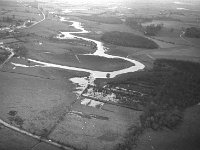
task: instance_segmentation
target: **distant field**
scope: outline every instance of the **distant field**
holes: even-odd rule
[[[108,43],[121,46],[130,47],[141,48],[154,49],[158,48],[158,45],[154,42],[144,37],[130,33],[124,32],[112,31],[114,32],[108,32],[104,33],[102,37],[101,36],[101,40],[107,43]]]
[[[101,23],[114,24],[121,24],[122,22],[119,18],[115,17],[106,17],[94,15],[90,15],[92,16],[81,16],[82,19],[93,21]]]
[[[1,0],[0,2],[1,6],[6,7],[7,6],[12,7],[13,6],[17,6],[17,2],[13,0]]]

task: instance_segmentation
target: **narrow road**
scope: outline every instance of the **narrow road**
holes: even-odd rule
[[[66,150],[72,150],[74,149],[60,144],[49,139],[45,139],[40,136],[35,135],[26,131],[11,125],[5,122],[1,119],[0,120],[0,124],[1,124],[6,127],[13,130],[18,132],[29,136],[42,142],[44,142],[55,146]]]

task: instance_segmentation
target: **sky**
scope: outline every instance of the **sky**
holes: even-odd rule
[[[200,0],[37,0],[39,1],[43,1],[50,2],[54,1],[55,2],[64,2],[74,4],[80,4],[84,3],[93,4],[101,4],[106,5],[110,3],[117,3],[130,4],[139,3],[143,4],[148,3],[170,3],[175,4],[174,2],[176,2],[176,6],[177,5],[190,4],[194,4],[198,2],[199,2],[200,5]],[[25,1],[27,0],[23,0]]]
[[[137,2],[143,3],[150,2],[148,3],[157,2],[173,2],[171,3],[176,2],[184,2],[191,3],[195,2],[200,1],[200,0],[61,0],[62,1],[71,2],[69,1],[78,2],[76,3],[81,2],[96,3],[102,3],[106,4],[108,2],[116,2],[114,3],[119,2],[126,2],[124,3],[129,2],[134,2],[132,3]],[[46,0],[49,1],[53,1],[51,0]],[[58,0],[56,0],[58,1],[60,0]]]

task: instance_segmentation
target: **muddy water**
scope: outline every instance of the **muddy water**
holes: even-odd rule
[[[104,52],[106,52],[108,48],[104,47],[103,43],[102,42],[91,39],[78,36],[76,36],[77,33],[81,34],[85,33],[85,34],[90,32],[86,30],[85,30],[81,23],[74,21],[69,21],[65,19],[67,18],[61,17],[60,16],[60,21],[67,21],[72,23],[72,25],[70,25],[76,29],[81,30],[77,32],[60,32],[60,33],[57,37],[57,38],[62,39],[75,39],[77,38],[96,43],[97,47],[97,51],[92,54],[86,54],[88,55],[92,55],[104,57],[112,59],[115,58],[123,59],[132,63],[134,65],[132,66],[124,69],[118,70],[111,72],[93,71],[89,70],[86,72],[89,72],[91,74],[89,78],[90,79],[84,78],[72,78],[70,79],[73,83],[80,84],[78,85],[76,93],[81,94],[83,90],[87,87],[87,84],[92,84],[95,79],[98,78],[106,78],[106,76],[109,72],[110,76],[110,78],[112,78],[118,75],[130,72],[134,72],[144,68],[145,66],[139,62],[131,59],[118,56],[109,55]],[[83,99],[81,103],[81,104],[95,107],[96,106],[103,105],[103,103],[102,102],[98,102],[91,100],[87,99]]]
[[[110,72],[96,71],[88,69],[74,67],[66,66],[50,63],[40,61],[31,59],[27,59],[30,61],[38,64],[40,64],[34,67],[50,67],[77,71],[86,72],[90,73],[90,77],[78,78],[77,77],[69,79],[75,84],[79,84],[78,85],[76,93],[79,95],[81,94],[83,90],[87,87],[87,84],[93,84],[93,81],[97,78],[106,78],[106,76],[109,72],[110,76],[110,78],[113,78],[118,75],[130,72],[134,72],[143,69],[145,66],[141,63],[139,62],[128,58],[106,54],[106,52],[108,48],[104,47],[103,43],[102,42],[87,38],[75,35],[78,34],[86,34],[90,32],[86,30],[83,27],[80,22],[66,20],[66,18],[62,17],[60,17],[60,21],[65,21],[73,23],[70,25],[76,29],[81,30],[77,32],[59,32],[61,33],[57,35],[57,38],[62,39],[74,39],[78,38],[84,40],[96,43],[97,47],[97,50],[92,54],[85,54],[87,55],[104,57],[112,59],[115,58],[122,59],[131,62],[133,65],[131,67],[118,70]],[[102,103],[93,101],[87,102],[85,102],[89,100],[83,100],[81,103],[87,105],[85,104],[90,103],[91,106],[102,105]],[[16,67],[29,67],[27,66],[14,63],[12,64]]]
[[[130,72],[134,72],[144,68],[145,66],[141,63],[137,61],[128,58],[117,56],[109,55],[104,52],[106,52],[108,48],[104,47],[103,43],[102,42],[91,39],[78,36],[76,36],[77,33],[81,34],[85,33],[89,33],[89,31],[86,31],[81,24],[81,23],[74,21],[68,21],[72,23],[72,25],[70,25],[76,29],[81,30],[78,32],[61,32],[57,37],[57,38],[62,39],[75,39],[77,38],[96,43],[97,47],[97,49],[95,53],[91,54],[85,54],[88,55],[92,55],[104,57],[109,58],[116,58],[123,59],[132,63],[134,65],[132,66],[124,69],[118,70],[111,72],[95,71],[84,69],[88,71],[87,72],[91,73],[91,75],[94,79],[99,78],[106,78],[107,73],[109,73],[111,78],[116,77],[114,76]],[[64,17],[60,17],[60,20],[63,21],[67,21],[65,18]],[[77,68],[77,71],[81,70],[79,69],[81,68]]]

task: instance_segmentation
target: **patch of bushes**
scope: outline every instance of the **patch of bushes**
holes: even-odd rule
[[[155,130],[160,130],[166,128],[173,130],[182,122],[183,114],[182,115],[183,110],[191,106],[198,104],[200,100],[200,65],[199,63],[183,61],[162,59],[155,60],[153,69],[144,71],[139,74],[135,76],[129,76],[124,81],[122,77],[109,81],[109,84],[117,86],[121,84],[126,85],[130,87],[131,84],[139,83],[143,82],[149,85],[152,85],[153,91],[151,95],[149,95],[149,99],[144,103],[145,109],[140,117],[141,125],[140,127],[133,127],[137,131],[128,132],[124,142],[118,146],[118,150],[124,149],[131,150],[136,141],[138,137],[138,133],[142,133],[142,131],[148,128]]]
[[[0,32],[0,39],[3,39],[11,35],[11,33],[7,31],[2,31],[4,32]]]
[[[134,126],[129,128],[127,133],[124,139],[124,141],[116,146],[115,150],[132,150],[132,148],[137,146],[137,142],[139,135],[141,135],[143,131],[143,128],[142,127]]]
[[[24,123],[24,120],[19,116],[12,116],[7,119],[9,119],[11,123],[16,123],[14,124],[18,125],[21,129]]]
[[[28,53],[27,49],[23,46],[21,46],[17,47],[15,50],[14,48],[15,54],[16,57],[20,56],[21,57],[25,57],[26,58],[28,54]]]
[[[163,128],[165,127],[170,129],[174,129],[175,128],[181,123],[182,119],[182,112],[180,110],[176,109],[171,109],[169,110],[161,108],[158,106],[154,104],[155,105],[151,104],[147,106],[144,112],[140,117],[141,124],[143,128],[150,128],[154,130],[164,129]]]
[[[152,22],[154,20],[152,18],[148,18],[136,17],[127,17],[125,23],[129,26],[134,29],[143,30],[142,23],[148,22]]]
[[[3,22],[7,22],[10,23],[14,21],[14,17],[10,18],[12,17],[6,16],[8,17],[3,17],[2,20]]]
[[[152,105],[149,105],[144,112],[140,117],[141,122],[141,126],[133,126],[128,129],[127,134],[126,134],[122,143],[118,144],[115,149],[118,150],[131,150],[135,147],[137,146],[137,142],[139,137],[144,131],[145,129],[150,128],[154,130],[160,130],[164,127],[165,127],[172,130],[173,129],[175,128],[181,123],[182,119],[182,115],[181,111],[177,110],[178,109],[167,111],[168,110],[162,111],[164,110],[159,110],[156,106]]]
[[[153,94],[148,96],[151,98],[147,101],[151,101],[154,104],[163,108],[169,109],[170,108],[184,109],[188,107],[192,106],[200,102],[200,75],[199,77],[200,71],[200,65],[199,63],[184,61],[163,59],[159,59],[154,62],[154,67],[150,70],[143,71],[128,75],[124,78],[125,75],[117,77],[114,79],[107,82],[110,86],[118,86],[122,85],[128,89],[128,87],[133,87],[130,85],[136,85],[134,84],[140,85],[141,83],[146,85],[152,88]]]
[[[5,51],[4,52],[0,52],[0,64],[4,62],[8,57],[10,54],[9,52]]]
[[[11,116],[15,116],[17,113],[17,111],[11,110],[11,112],[10,110],[8,114]]]
[[[187,28],[185,32],[185,36],[191,38],[200,38],[200,28],[192,27],[188,28]]]
[[[124,32],[113,31],[111,32],[107,32],[102,35],[101,40],[107,43],[108,43],[121,46],[130,47],[142,48],[153,49],[158,48],[158,45],[154,42],[153,41],[141,36],[130,33]]]
[[[145,35],[152,36],[158,35],[156,34],[163,28],[163,24],[159,24],[155,25],[156,24],[152,24],[147,26],[146,25],[145,34]]]
[[[200,64],[198,63],[182,61],[172,60],[167,60],[163,59],[161,60],[157,60],[155,63],[154,71],[163,73],[165,71],[162,71],[167,69],[168,75],[163,80],[162,86],[161,84],[160,86],[160,90],[158,91],[156,96],[153,101],[154,103],[160,105],[158,106],[163,106],[167,108],[177,107],[179,109],[184,109],[188,107],[192,106],[200,102],[200,75],[199,77],[200,70]],[[156,64],[162,64],[161,68]]]

